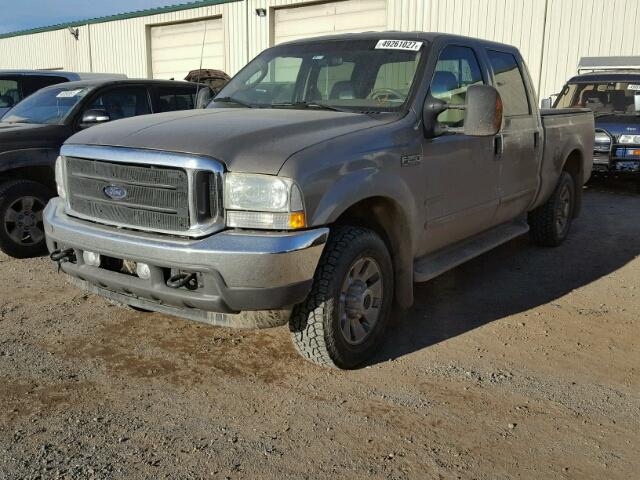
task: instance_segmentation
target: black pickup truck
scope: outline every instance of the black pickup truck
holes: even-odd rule
[[[116,80],[112,78],[105,78],[61,83],[44,88],[23,100],[5,114],[0,123],[0,249],[8,255],[16,257],[28,257],[43,253],[45,246],[42,213],[47,202],[55,193],[54,164],[61,146],[66,139],[77,132],[97,124],[124,118],[160,112],[193,109],[197,88],[208,88],[194,83],[154,80]]]

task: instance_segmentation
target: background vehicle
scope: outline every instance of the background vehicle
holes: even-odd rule
[[[57,166],[60,198],[51,200],[45,212],[47,244],[53,258],[77,285],[123,303],[210,323],[229,326],[270,326],[288,321],[296,349],[312,362],[346,368],[358,366],[376,350],[384,336],[393,300],[405,308],[413,303],[413,282],[423,282],[527,231],[540,245],[557,246],[567,237],[572,219],[580,213],[581,187],[590,175],[593,144],[593,114],[587,110],[555,110],[540,116],[528,72],[516,47],[445,34],[388,32],[342,35],[284,43],[262,52],[227,84],[206,110],[126,120],[76,134],[64,144]],[[106,169],[113,175],[93,176],[95,169]]]
[[[60,71],[32,70],[0,70],[0,118],[11,108],[23,99],[40,89],[50,85],[71,81],[97,79],[107,79],[126,78],[126,75],[116,74],[88,73],[80,73]]]
[[[26,257],[41,253],[45,247],[42,215],[44,207],[55,190],[55,184],[53,167],[62,143],[75,132],[97,124],[124,118],[152,113],[194,108],[197,83],[145,80],[123,80],[103,79],[68,82],[44,88],[22,101],[6,114],[0,123],[0,249],[7,254],[16,257]]]
[[[595,138],[593,171],[597,173],[610,173],[640,176],[640,57],[587,57],[580,60],[579,72],[584,72],[570,79],[559,94],[554,104],[554,108],[584,107],[593,111],[595,118]]]

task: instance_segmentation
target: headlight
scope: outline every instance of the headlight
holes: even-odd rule
[[[621,135],[619,138],[619,143],[624,144],[640,144],[640,135],[630,135],[624,134],[626,135]]]
[[[66,198],[65,178],[64,171],[64,163],[63,158],[59,156],[56,160],[55,165],[55,178],[57,189],[58,196],[64,199]]]
[[[267,175],[227,173],[225,177],[224,200],[228,227],[245,228],[287,230],[302,228],[306,225],[302,195],[298,186],[291,179]]]

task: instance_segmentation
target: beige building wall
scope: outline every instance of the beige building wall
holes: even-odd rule
[[[353,30],[362,30],[356,25],[379,25],[378,17],[381,6],[386,10],[386,24],[372,29],[438,31],[473,36],[516,45],[522,52],[541,97],[558,92],[566,80],[574,74],[580,57],[595,55],[640,55],[640,0],[356,0],[326,2],[311,0],[239,0],[219,4],[80,26],[78,41],[65,29],[5,38],[0,38],[0,68],[31,68],[123,73],[131,77],[152,77],[150,30],[152,26],[220,17],[224,26],[224,65],[227,72],[234,75],[248,60],[276,42],[275,27],[284,25],[283,18],[292,22],[299,13],[285,10],[298,6],[316,6],[306,11],[330,12],[318,15],[318,23],[307,29],[310,36],[326,29],[343,32],[349,8],[357,4]],[[266,16],[258,16],[255,9],[264,9]]]

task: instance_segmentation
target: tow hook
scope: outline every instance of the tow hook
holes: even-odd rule
[[[173,275],[166,281],[166,285],[171,288],[180,288],[185,287],[189,290],[195,290],[198,288],[198,284],[197,277],[196,273],[179,273],[174,275]]]
[[[76,259],[75,253],[72,248],[68,248],[63,250],[58,249],[50,253],[50,259],[57,263],[57,267],[58,267],[57,271],[60,272],[61,264],[66,262],[75,261]]]

